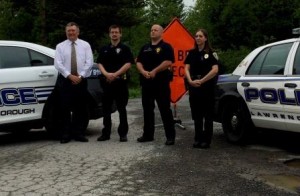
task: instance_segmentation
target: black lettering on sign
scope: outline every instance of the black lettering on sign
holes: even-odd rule
[[[175,77],[184,77],[185,73],[184,70],[184,66],[172,66],[172,70],[174,78]]]

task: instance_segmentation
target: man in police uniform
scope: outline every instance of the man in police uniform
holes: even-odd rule
[[[142,104],[144,112],[144,120],[143,135],[136,140],[139,142],[146,142],[154,140],[154,123],[155,115],[154,117],[155,100],[157,104],[161,115],[165,131],[165,134],[167,139],[165,143],[167,145],[174,145],[175,141],[175,132],[173,116],[172,112],[170,108],[170,88],[169,83],[172,77],[172,73],[169,69],[174,61],[174,54],[172,46],[162,40],[163,28],[159,25],[156,24],[152,26],[150,35],[151,39],[151,43],[144,45],[141,49],[137,58],[137,68],[140,73],[140,79],[142,90]]]
[[[103,95],[103,108],[104,112],[103,123],[104,127],[102,130],[102,135],[96,140],[101,141],[109,140],[110,138],[112,122],[111,121],[111,109],[114,101],[115,101],[119,115],[120,123],[118,128],[118,132],[120,137],[120,142],[126,142],[127,140],[128,127],[127,114],[126,108],[128,101],[128,96],[129,96],[127,83],[129,78],[127,72],[134,60],[133,56],[129,47],[121,43],[122,29],[118,25],[113,25],[109,27],[109,34],[111,41],[111,43],[105,46],[100,49],[98,58],[97,60],[98,66],[102,74],[101,81],[102,79]]]

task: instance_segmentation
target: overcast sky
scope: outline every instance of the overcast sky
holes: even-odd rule
[[[183,0],[183,1],[186,7],[187,5],[187,7],[190,6],[194,6],[195,2],[195,0]]]

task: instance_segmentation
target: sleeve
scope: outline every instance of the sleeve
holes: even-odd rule
[[[124,55],[124,59],[125,63],[131,62],[129,63],[134,64],[135,63],[133,55],[129,47],[127,46],[124,47],[125,50]]]
[[[190,50],[187,55],[184,61],[184,64],[191,64],[191,57],[192,51]]]
[[[98,56],[96,61],[97,65],[99,63],[103,64],[103,58],[104,60],[103,52],[104,48],[103,47],[99,49],[98,52]]]
[[[64,58],[63,53],[62,44],[58,44],[56,47],[55,51],[54,66],[58,71],[61,74],[66,78],[69,74],[70,76],[70,71],[68,70],[67,69],[64,65]]]
[[[94,63],[93,57],[93,53],[91,47],[89,43],[86,43],[85,50],[86,57],[85,62],[85,63],[82,75],[84,78],[90,76],[91,72],[90,71]]]
[[[213,65],[219,64],[218,61],[218,57],[216,52],[210,52],[210,64]]]
[[[173,64],[175,61],[175,59],[173,47],[169,44],[165,44],[165,50],[166,48],[165,53],[165,59],[163,60],[170,60]]]
[[[140,50],[138,56],[137,55],[137,60],[135,61],[139,62],[143,64],[143,51],[145,47],[144,45]]]

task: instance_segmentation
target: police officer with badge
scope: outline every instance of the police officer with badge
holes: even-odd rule
[[[111,132],[112,125],[111,114],[111,109],[114,101],[115,101],[119,115],[119,120],[118,133],[120,137],[120,142],[127,142],[128,125],[126,108],[129,96],[128,87],[128,80],[129,78],[128,71],[134,61],[133,55],[129,47],[121,43],[122,30],[121,26],[113,25],[109,27],[109,35],[111,43],[101,48],[99,52],[99,55],[97,60],[98,66],[102,74],[101,78],[100,78],[103,90],[103,113],[104,111],[103,122],[104,127],[102,130],[102,135],[96,140],[101,141],[109,140]]]
[[[146,142],[154,140],[155,118],[154,114],[155,100],[159,109],[165,130],[165,134],[167,139],[165,143],[167,145],[174,145],[175,141],[175,132],[173,116],[170,106],[170,88],[169,84],[171,80],[172,76],[172,72],[170,71],[170,67],[174,61],[174,54],[172,46],[162,40],[163,28],[159,25],[156,24],[152,26],[150,34],[151,42],[143,46],[140,51],[137,58],[137,68],[140,73],[140,81],[142,89],[142,103],[144,116],[144,120],[143,135],[136,140],[139,142]]]
[[[195,134],[193,148],[209,148],[210,146],[213,133],[213,122],[214,100],[214,91],[216,83],[218,71],[218,58],[215,52],[213,52],[208,40],[208,32],[204,29],[199,29],[195,35],[195,49],[190,50],[184,62],[185,66],[186,79],[188,83],[189,93],[189,99],[192,117],[194,121]]]

